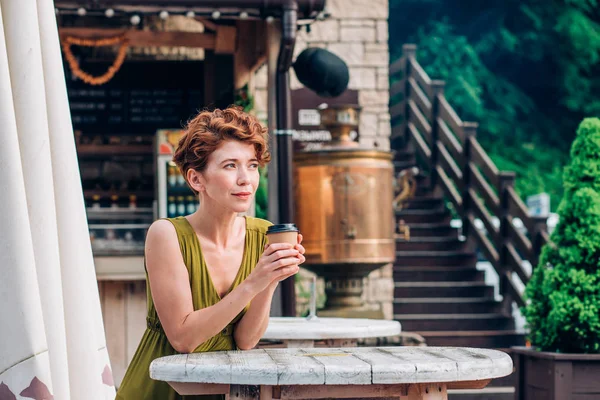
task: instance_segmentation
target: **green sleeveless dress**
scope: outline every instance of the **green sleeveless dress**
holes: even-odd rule
[[[116,400],[135,400],[224,399],[222,395],[202,396],[180,396],[165,382],[152,380],[149,375],[149,366],[153,360],[160,357],[178,354],[170,344],[162,328],[152,300],[149,283],[147,279],[147,328],[117,392]],[[182,255],[189,274],[194,310],[211,306],[222,300],[213,285],[201,251],[199,240],[195,232],[185,217],[167,219],[175,226]],[[257,263],[267,242],[266,229],[272,224],[265,220],[250,217],[246,217],[246,232],[244,253],[239,271],[230,290],[234,288],[247,278]],[[198,346],[193,352],[204,352],[233,350],[237,348],[233,336],[233,328],[246,311],[247,307],[234,318],[220,333]]]

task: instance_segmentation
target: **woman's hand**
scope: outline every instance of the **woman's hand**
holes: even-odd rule
[[[267,288],[272,282],[282,280],[293,275],[299,271],[298,265],[304,261],[304,256],[299,252],[305,249],[300,245],[293,246],[288,243],[274,243],[266,246],[264,251],[252,273],[248,276],[247,280],[254,288],[258,293]],[[300,249],[295,247],[300,246]]]
[[[298,257],[298,265],[302,264],[305,262],[305,258],[303,254],[305,253],[305,249],[301,244],[303,237],[301,234],[298,234],[298,243],[294,247],[298,252],[297,259]],[[279,279],[272,282],[276,286],[279,282],[284,280],[291,276],[295,275],[299,270],[298,271],[292,272],[289,274],[279,278]]]
[[[303,235],[299,233],[298,234],[298,244],[293,247],[297,250],[298,250],[299,254],[298,257],[300,261],[299,264],[301,264],[305,262],[305,256],[304,258],[305,249],[301,244],[303,240]]]

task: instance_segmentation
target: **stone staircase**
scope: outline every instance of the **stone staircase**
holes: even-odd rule
[[[396,238],[396,258],[393,271],[395,288],[394,293],[394,319],[401,321],[403,332],[416,332],[424,338],[428,346],[457,346],[508,349],[512,346],[524,345],[524,336],[516,331],[513,317],[502,310],[502,304],[494,298],[494,287],[486,285],[484,272],[476,268],[477,254],[473,239],[461,237],[458,230],[450,225],[451,215],[439,190],[429,189],[429,178],[422,174],[418,176],[418,187],[415,197],[407,201],[396,214],[396,222],[403,220],[410,229],[410,240]],[[507,400],[513,398],[512,377],[493,381],[485,391],[456,392],[450,395],[449,399],[482,399]],[[402,169],[414,166],[416,162],[414,152],[405,149],[396,152],[394,164],[397,173]]]

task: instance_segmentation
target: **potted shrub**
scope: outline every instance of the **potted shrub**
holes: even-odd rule
[[[581,123],[571,149],[571,160],[563,174],[564,196],[558,209],[560,220],[551,237],[551,243],[543,248],[539,264],[534,271],[525,291],[527,305],[522,309],[530,331],[529,336],[532,348],[514,348],[518,380],[515,397],[520,400],[587,399],[600,398],[600,118],[588,118]]]

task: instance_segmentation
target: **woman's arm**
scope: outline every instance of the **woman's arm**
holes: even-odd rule
[[[278,281],[275,281],[259,294],[257,294],[251,302],[250,306],[245,314],[236,325],[234,333],[234,337],[237,347],[241,350],[248,350],[254,348],[266,330],[268,323],[272,299],[274,293],[278,285]]]
[[[262,337],[268,326],[270,310],[273,295],[281,278],[274,280],[265,290],[256,295],[252,301],[249,308],[243,317],[236,325],[234,333],[234,337],[237,347],[242,350],[248,350],[254,348]],[[302,240],[302,235],[298,234],[298,239],[299,243],[295,247],[298,252],[298,265],[303,263],[305,259],[303,255],[305,251],[304,247],[300,244]],[[290,273],[286,278],[296,274],[297,270]]]
[[[166,220],[159,220],[152,224],[148,232],[146,242],[146,265],[152,298],[162,326],[169,341],[175,350],[182,353],[192,352],[195,348],[217,334],[228,325],[255,296],[265,290],[273,280],[297,270],[297,250],[286,244],[278,244],[264,253],[252,274],[217,304],[203,309],[194,311],[188,272],[183,260],[174,226]]]

